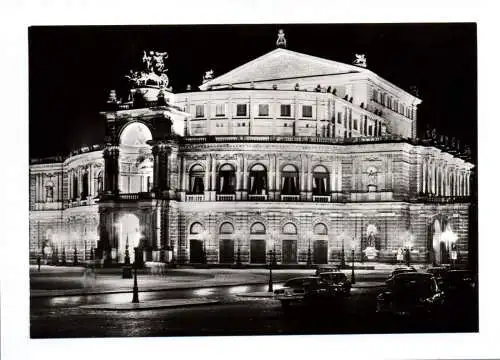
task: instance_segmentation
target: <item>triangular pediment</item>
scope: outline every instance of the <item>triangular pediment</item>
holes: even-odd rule
[[[211,80],[203,84],[200,89],[205,90],[210,86],[214,86],[231,84],[234,85],[262,81],[320,76],[349,73],[361,72],[366,70],[355,66],[321,58],[300,53],[281,48],[278,48],[233,70]]]

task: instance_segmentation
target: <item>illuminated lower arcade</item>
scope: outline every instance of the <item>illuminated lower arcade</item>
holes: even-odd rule
[[[172,93],[164,74],[136,80],[131,87],[129,100],[123,102],[113,90],[101,118],[107,123],[107,135],[101,144],[80,149],[63,158],[33,159],[30,166],[30,256],[33,261],[39,256],[46,263],[80,263],[93,260],[109,266],[126,262],[127,252],[133,259],[136,251],[141,260],[186,264],[266,264],[274,256],[278,264],[287,265],[338,263],[343,258],[349,258],[353,247],[356,261],[398,262],[402,253],[409,253],[412,262],[437,263],[468,262],[472,163],[456,144],[446,144],[431,134],[423,140],[416,137],[417,106],[419,99],[372,73],[363,66],[348,65],[279,48],[220,77],[207,77],[198,91]],[[275,67],[288,62],[294,66]],[[157,68],[145,69],[153,74]]]

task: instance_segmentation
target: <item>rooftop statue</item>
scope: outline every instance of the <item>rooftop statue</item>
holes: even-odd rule
[[[283,29],[279,29],[278,36],[278,40],[277,38],[276,45],[277,47],[281,47],[286,48],[287,44],[285,37],[285,33],[284,33]]]
[[[162,89],[166,89],[168,87],[169,81],[167,74],[168,69],[165,68],[165,61],[168,57],[167,52],[150,51],[148,52],[144,51],[142,59],[143,69],[139,71],[134,71],[130,70],[129,74],[125,76],[130,82],[132,87],[153,87]]]
[[[366,68],[367,64],[366,63],[366,56],[363,54],[355,54],[356,59],[355,59],[353,63],[354,65]]]
[[[213,79],[214,72],[211,68],[211,70],[205,72],[205,75],[203,77],[203,83],[207,82],[208,81]]]

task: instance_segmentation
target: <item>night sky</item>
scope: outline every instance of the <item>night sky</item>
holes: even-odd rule
[[[123,74],[140,66],[143,50],[167,51],[169,56],[166,62],[170,83],[175,93],[185,91],[187,83],[194,89],[200,85],[204,72],[210,69],[218,76],[274,49],[278,29],[283,28],[287,39],[287,49],[350,64],[356,52],[366,54],[368,68],[382,77],[408,91],[411,86],[416,86],[423,101],[418,112],[418,131],[421,136],[428,124],[442,134],[459,138],[462,144],[470,144],[474,154],[477,142],[477,74],[476,25],[472,23],[457,24],[353,24],[349,25],[305,24],[186,26],[34,27],[29,28],[29,60],[30,110],[29,133],[30,157],[65,155],[72,149],[85,145],[103,142],[104,122],[97,113],[103,109],[110,89],[122,90],[124,82]]]

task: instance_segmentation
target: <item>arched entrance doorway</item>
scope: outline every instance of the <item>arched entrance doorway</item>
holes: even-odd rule
[[[117,258],[118,262],[123,263],[125,262],[125,253],[128,245],[130,260],[132,263],[135,258],[135,248],[139,246],[142,235],[139,218],[133,214],[124,214],[115,226],[116,227],[118,244]]]

